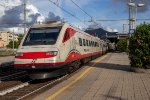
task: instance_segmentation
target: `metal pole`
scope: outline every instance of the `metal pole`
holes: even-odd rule
[[[129,37],[131,33],[131,31],[130,33],[131,29],[131,7],[129,5]],[[131,0],[128,2],[131,3],[133,1]]]
[[[123,35],[125,32],[125,24],[123,24]]]
[[[129,35],[131,38],[131,32],[133,29],[133,21],[130,19],[133,19],[134,15],[133,14],[133,7],[131,6],[129,6]],[[129,0],[129,3],[132,3],[133,1],[134,0]]]
[[[135,6],[135,21],[134,32],[136,31],[136,27],[137,19],[137,11],[138,7],[137,9],[138,6]]]
[[[13,38],[13,51],[14,49],[14,28],[13,30],[13,34],[12,32]]]
[[[24,0],[24,35],[26,32],[26,0]]]

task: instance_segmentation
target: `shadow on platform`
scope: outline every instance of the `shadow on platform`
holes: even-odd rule
[[[102,95],[106,97],[107,97],[108,100],[110,99],[117,100],[126,100],[120,97],[112,96],[106,95]]]
[[[106,63],[97,63],[97,64],[92,67],[94,67],[106,69],[117,70],[125,71],[130,72],[131,72],[131,68],[130,65],[122,65],[118,64]],[[92,62],[90,62],[90,65],[95,64]]]

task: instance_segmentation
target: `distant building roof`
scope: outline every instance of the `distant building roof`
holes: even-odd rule
[[[101,28],[97,28],[99,29],[88,29],[84,31],[88,33],[89,33],[89,34],[98,36],[100,38],[104,38],[108,37],[112,38],[110,37],[115,38],[117,38],[117,33],[119,32],[109,32]]]

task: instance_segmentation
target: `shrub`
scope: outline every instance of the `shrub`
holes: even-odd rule
[[[136,28],[136,32],[132,35],[129,41],[129,54],[130,62],[132,67],[143,68],[150,68],[150,24],[145,24],[141,25]]]
[[[7,48],[13,48],[13,41],[10,41],[8,45],[7,44]],[[14,41],[14,48],[18,48],[19,44],[17,41]]]
[[[4,50],[0,50],[0,57],[7,56],[14,56],[15,55],[15,51],[11,49],[8,49]]]
[[[126,52],[127,50],[127,39],[122,39],[118,41],[117,44],[117,50],[121,51],[122,52]]]

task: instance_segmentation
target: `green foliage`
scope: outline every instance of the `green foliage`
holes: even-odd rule
[[[132,67],[143,68],[150,68],[150,24],[143,24],[145,25],[141,25],[137,27],[136,31],[133,36],[131,36],[129,43],[129,56],[131,64]]]
[[[18,47],[20,44],[23,37],[23,35],[19,35],[18,40],[19,41],[14,41],[14,48],[18,48]],[[13,48],[13,41],[10,41],[8,45],[7,44],[7,48]]]
[[[7,44],[7,48],[13,48],[13,41],[10,41],[8,45]],[[18,42],[14,41],[14,48],[18,48],[19,44]]]
[[[127,39],[122,39],[118,41],[117,44],[117,50],[121,51],[122,52],[126,52],[127,50]]]

